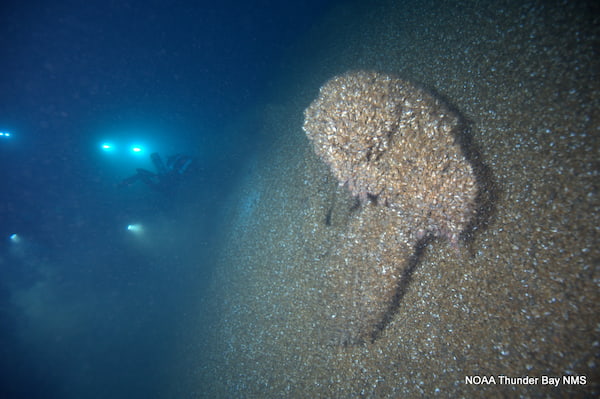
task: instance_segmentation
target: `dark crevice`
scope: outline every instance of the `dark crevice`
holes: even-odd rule
[[[400,276],[394,297],[387,311],[382,319],[375,328],[371,338],[371,343],[379,337],[382,332],[395,316],[409,287],[412,282],[412,276],[418,265],[426,247],[435,238],[432,236],[427,236],[418,242],[413,253],[410,257],[406,266]]]

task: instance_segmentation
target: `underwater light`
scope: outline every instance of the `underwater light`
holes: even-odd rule
[[[127,230],[132,232],[136,234],[142,233],[143,231],[143,227],[139,224],[130,224],[127,226]]]
[[[141,147],[139,146],[133,146],[131,149],[132,152],[137,153],[141,153],[143,151]]]
[[[101,148],[105,151],[110,151],[114,149],[114,146],[110,143],[103,143],[101,146]]]
[[[10,137],[11,135],[11,133],[7,132],[0,132],[0,137]]]
[[[15,233],[13,234],[11,234],[9,238],[10,238],[11,241],[16,243],[20,242],[21,239],[19,235]]]

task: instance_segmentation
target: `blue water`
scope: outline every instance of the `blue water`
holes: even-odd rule
[[[177,381],[168,366],[184,344],[179,339],[178,323],[187,318],[210,281],[222,200],[232,189],[241,168],[260,144],[254,125],[237,123],[246,128],[230,129],[231,122],[262,102],[288,46],[304,34],[332,3],[320,0],[296,2],[267,1],[95,1],[3,2],[0,11],[0,132],[11,133],[0,138],[0,398],[159,398]],[[139,181],[121,187],[119,183],[140,168],[154,171],[149,155],[157,151],[163,158],[179,152],[194,158],[194,167],[164,193]]]

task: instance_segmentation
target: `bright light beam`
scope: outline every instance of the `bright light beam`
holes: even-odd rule
[[[142,225],[138,224],[130,224],[127,226],[127,230],[130,231],[135,234],[139,234],[143,233],[143,229]]]

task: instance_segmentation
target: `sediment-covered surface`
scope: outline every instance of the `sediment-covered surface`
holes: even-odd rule
[[[352,71],[331,79],[322,86],[317,97],[305,111],[304,129],[316,153],[329,167],[341,186],[345,186],[356,199],[357,214],[347,230],[334,240],[338,242],[332,249],[333,256],[326,260],[328,286],[323,290],[324,306],[328,310],[322,324],[331,325],[332,341],[338,344],[352,344],[373,340],[393,314],[399,301],[399,290],[418,260],[415,254],[429,236],[446,238],[457,249],[460,235],[473,220],[477,207],[477,183],[475,174],[460,145],[460,137],[465,134],[460,118],[438,99],[411,83],[395,77],[371,71]]]
[[[478,3],[417,2],[403,6],[394,1],[368,6],[339,6],[290,56],[287,74],[276,80],[273,101],[261,109],[261,134],[270,143],[246,170],[223,218],[220,264],[205,298],[180,334],[181,352],[173,364],[173,396],[200,397],[412,397],[498,395],[577,397],[599,395],[600,316],[599,184],[600,174],[600,60],[596,50],[600,44],[599,14],[589,3],[499,2],[479,8]],[[388,245],[403,237],[392,236],[387,208],[358,201],[315,153],[303,130],[303,111],[318,95],[320,85],[335,76],[356,69],[381,71],[430,87],[456,109],[467,122],[469,157],[481,185],[481,207],[475,217],[475,226],[456,251],[445,238],[432,238],[419,248]],[[374,265],[361,270],[352,284],[379,284],[394,295],[390,300],[394,308],[371,341],[331,340],[327,295],[332,277],[347,278],[343,268],[347,257],[350,263]],[[499,377],[586,376],[586,385],[500,384]],[[384,262],[413,255],[417,257],[395,281],[385,280]],[[496,385],[467,385],[465,375],[495,376]],[[359,323],[363,315],[360,307],[342,309]],[[356,231],[361,231],[363,241],[343,250]]]

